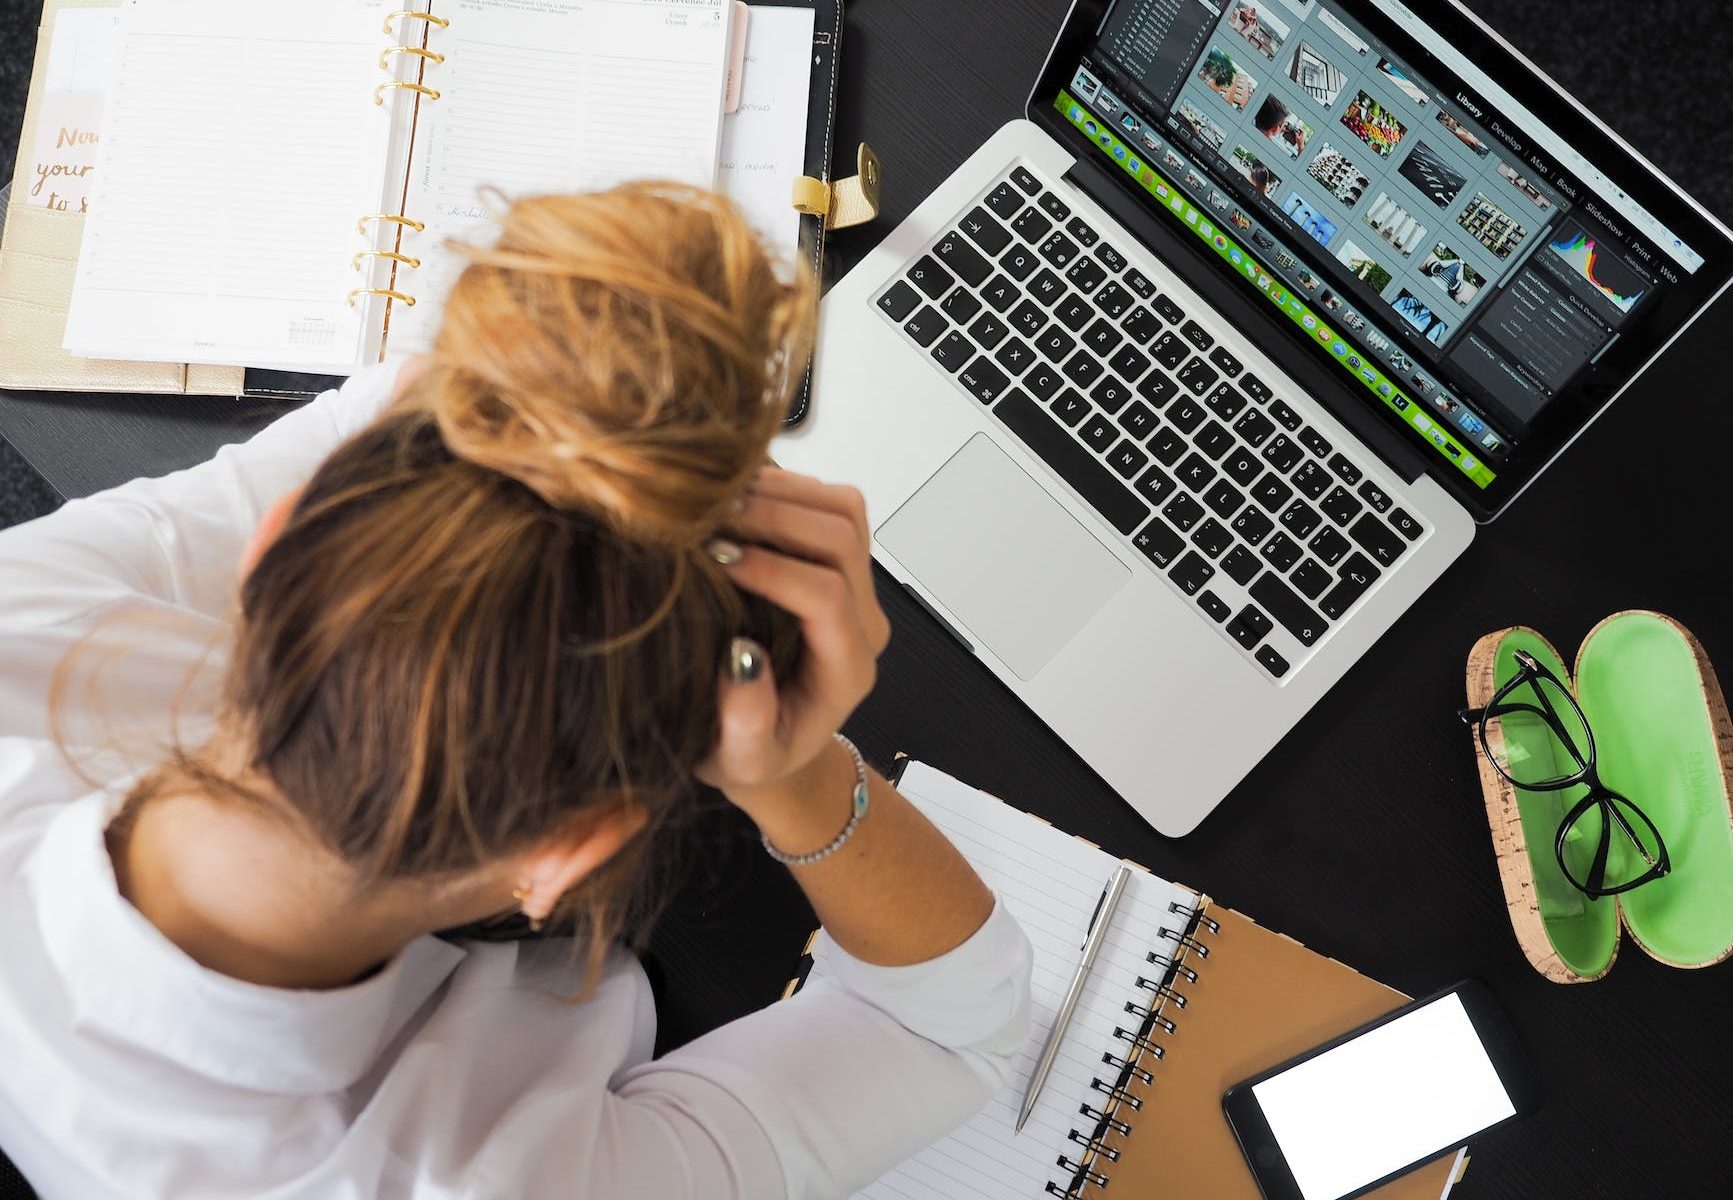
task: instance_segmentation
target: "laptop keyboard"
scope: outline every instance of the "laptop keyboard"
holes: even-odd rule
[[[1290,402],[1245,368],[1234,347],[1218,340],[1025,166],[1016,166],[962,213],[877,297],[876,307],[1139,552],[1197,613],[1275,680],[1290,674],[1426,531],[1421,522],[1396,504],[1359,447],[1338,446],[1305,420],[1303,401]]]

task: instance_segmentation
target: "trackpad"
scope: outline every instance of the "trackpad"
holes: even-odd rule
[[[951,612],[1021,679],[1032,679],[1131,578],[1127,568],[984,433],[976,435],[876,532],[879,541]]]

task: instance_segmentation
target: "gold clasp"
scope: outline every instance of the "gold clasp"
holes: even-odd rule
[[[879,215],[882,172],[880,159],[867,143],[861,142],[857,151],[857,175],[831,183],[809,176],[802,176],[795,181],[792,198],[793,207],[801,213],[823,217],[826,230],[847,228],[868,222]]]

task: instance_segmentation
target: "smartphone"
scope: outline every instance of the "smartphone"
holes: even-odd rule
[[[1414,1003],[1229,1089],[1223,1098],[1224,1111],[1265,1200],[1350,1200],[1465,1143],[1469,1138],[1535,1111],[1540,1101],[1536,1080],[1506,1018],[1485,986],[1467,981]]]

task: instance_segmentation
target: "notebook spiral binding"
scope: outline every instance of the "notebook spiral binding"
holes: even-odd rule
[[[445,56],[426,47],[426,39],[433,29],[449,29],[450,21],[425,11],[400,10],[390,13],[384,20],[384,33],[400,39],[381,50],[377,67],[393,77],[375,88],[375,105],[384,106],[389,93],[414,95],[417,103],[440,100],[441,92],[425,83],[427,68],[444,64]],[[351,269],[366,278],[366,272],[380,261],[390,262],[390,275],[385,287],[361,286],[349,291],[346,301],[351,309],[364,297],[376,297],[414,308],[417,298],[399,286],[401,272],[419,269],[421,260],[401,252],[403,231],[424,232],[425,224],[402,213],[376,213],[361,217],[357,223],[358,234],[367,239],[371,227],[384,223],[398,226],[392,250],[380,250],[368,244],[352,258]],[[395,78],[398,63],[404,59],[413,62],[416,75],[414,81]]]
[[[1201,961],[1209,957],[1210,947],[1200,936],[1219,933],[1219,923],[1205,914],[1209,900],[1201,896],[1196,911],[1175,901],[1168,906],[1169,914],[1192,914],[1183,930],[1162,928],[1160,936],[1174,943],[1172,956],[1151,950],[1146,960],[1162,969],[1155,977],[1138,976],[1137,987],[1149,995],[1126,1001],[1125,1011],[1138,1019],[1133,1028],[1115,1027],[1114,1037],[1127,1044],[1123,1049],[1104,1052],[1101,1062],[1115,1069],[1111,1076],[1096,1077],[1090,1086],[1101,1095],[1100,1107],[1084,1102],[1078,1111],[1092,1123],[1084,1129],[1070,1129],[1068,1139],[1082,1149],[1057,1155],[1056,1164],[1064,1176],[1046,1181],[1045,1193],[1067,1200],[1086,1200],[1090,1188],[1106,1191],[1110,1181],[1098,1166],[1118,1161],[1120,1150],[1109,1142],[1110,1136],[1130,1137],[1134,1115],[1143,1102],[1131,1089],[1134,1082],[1149,1086],[1156,1076],[1149,1065],[1165,1058],[1166,1047],[1160,1039],[1176,1037],[1178,1022],[1166,1014],[1169,1007],[1183,1011],[1189,999],[1178,987],[1179,983],[1196,984],[1200,972],[1185,961],[1191,956]]]

